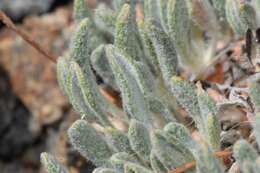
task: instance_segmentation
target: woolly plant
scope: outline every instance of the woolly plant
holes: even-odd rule
[[[259,0],[246,1],[234,0],[139,0],[113,0],[111,6],[100,4],[95,10],[89,9],[84,0],[74,0],[74,17],[77,27],[71,40],[70,53],[58,59],[57,70],[59,84],[76,111],[80,113],[81,119],[76,121],[68,130],[68,134],[71,144],[82,156],[91,161],[97,166],[93,173],[165,173],[195,160],[197,166],[187,172],[210,173],[220,173],[225,172],[225,165],[214,153],[221,151],[220,140],[220,123],[218,117],[219,107],[198,82],[196,85],[179,77],[181,71],[187,71],[197,79],[203,79],[203,74],[219,58],[217,44],[222,39],[226,43],[245,35],[247,29],[256,30],[260,23]],[[260,156],[254,148],[245,140],[240,140],[234,146],[233,155],[240,168],[243,172],[254,173],[260,172]],[[260,91],[260,85],[256,82],[250,86],[250,95],[254,109],[253,133],[260,147]],[[95,75],[100,75],[106,85],[120,92],[123,104],[121,108],[108,101],[102,94]],[[44,166],[49,173],[67,173],[68,171],[49,154],[44,153],[41,158]],[[195,128],[188,128],[187,121],[180,112],[181,108],[186,111],[188,119],[194,120]],[[199,140],[195,139],[192,134],[193,129],[198,129]]]

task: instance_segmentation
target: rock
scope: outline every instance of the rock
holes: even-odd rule
[[[0,101],[0,140],[0,160],[9,160],[15,158],[19,155],[34,142],[35,138],[35,134],[31,131],[30,126],[30,120],[32,116],[21,100],[15,95],[13,91],[9,80],[7,75],[5,71],[0,67],[0,96],[1,94]]]
[[[232,147],[235,143],[237,140],[241,138],[241,136],[239,132],[233,129],[228,130],[230,131],[222,131],[221,134],[221,148],[224,149],[229,148],[227,147]]]
[[[7,29],[3,29],[1,33],[0,51],[1,57],[0,62],[5,68],[10,77],[10,81],[15,92],[28,108],[32,114],[33,123],[31,123],[35,131],[41,131],[42,126],[51,124],[59,120],[63,115],[63,111],[68,105],[68,101],[66,100],[57,84],[55,64],[44,57],[28,44],[23,41],[18,35],[16,35],[11,31]],[[69,36],[66,31],[69,26],[70,11],[67,7],[65,8],[59,8],[53,13],[40,16],[31,16],[24,19],[23,23],[20,27],[26,31],[30,31],[30,36],[42,45],[46,49],[58,56],[63,54],[66,49]]]
[[[55,0],[0,0],[0,9],[4,11],[11,17],[15,20],[18,20],[27,15],[32,14],[40,14],[48,11],[51,7]]]

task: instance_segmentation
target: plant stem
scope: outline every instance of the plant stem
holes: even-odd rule
[[[173,170],[168,171],[168,173],[182,173],[191,169],[196,166],[196,161],[191,161],[191,162],[184,164],[184,165],[177,168]],[[225,151],[220,151],[215,153],[215,157],[216,156],[219,158],[226,158],[231,156],[232,154],[232,152],[227,150],[223,150]]]

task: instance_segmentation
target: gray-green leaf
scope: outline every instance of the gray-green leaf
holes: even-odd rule
[[[149,132],[147,128],[144,124],[133,119],[132,119],[129,126],[128,135],[131,147],[137,153],[139,157],[146,161],[150,160],[149,159],[152,146],[151,145],[150,136]]]
[[[48,173],[69,173],[68,170],[67,170],[51,155],[47,153],[42,153],[40,157],[41,158],[41,162],[45,168]]]
[[[111,157],[113,153],[104,139],[100,134],[100,133],[95,130],[90,124],[83,120],[78,120],[69,128],[68,132],[69,138],[74,148],[80,152],[82,156],[92,161],[95,165],[100,166],[110,165],[108,163],[109,158]]]

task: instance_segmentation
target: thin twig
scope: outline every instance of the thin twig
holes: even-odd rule
[[[49,52],[45,49],[30,36],[24,31],[16,27],[16,26],[12,21],[4,12],[0,10],[0,21],[1,21],[10,29],[20,36],[29,44],[45,57],[52,61],[52,62],[56,64],[57,63],[57,59],[53,54]],[[110,97],[117,101],[117,104],[121,105],[120,104],[120,99],[115,91],[109,90],[106,88],[104,88],[100,87],[101,92],[105,98]]]
[[[32,38],[26,33],[20,29],[16,27],[14,23],[12,21],[4,12],[0,10],[0,19],[3,23],[4,24],[10,29],[16,33],[20,36],[28,43],[33,47],[39,52],[49,59],[53,62],[55,63],[57,62],[57,58],[46,50]]]
[[[196,161],[191,161],[191,162],[184,164],[184,165],[177,168],[173,170],[168,171],[168,173],[184,173],[184,172],[189,170],[195,167],[196,165]],[[216,156],[219,158],[226,158],[231,156],[232,154],[232,152],[230,151],[226,151],[227,150],[223,151],[220,151],[215,153],[215,157]]]

